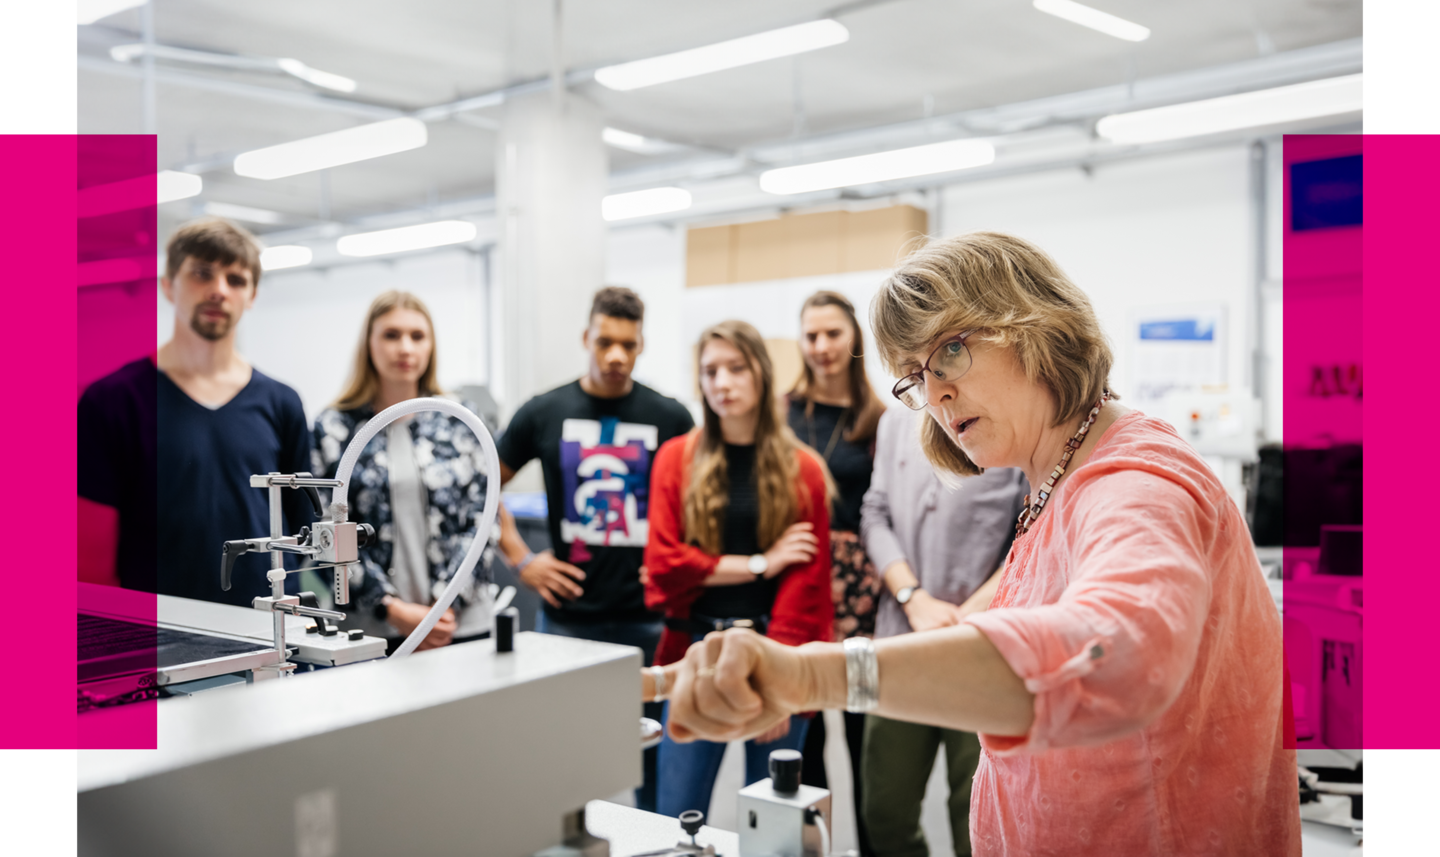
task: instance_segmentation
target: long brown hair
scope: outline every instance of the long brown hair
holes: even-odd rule
[[[822,290],[810,296],[802,305],[801,316],[809,309],[830,306],[839,307],[849,322],[853,336],[853,345],[848,368],[851,405],[849,409],[845,439],[850,442],[867,442],[874,439],[880,418],[886,408],[875,394],[868,380],[864,362],[864,337],[854,306],[847,298],[835,292]],[[806,400],[806,417],[813,415],[814,402],[810,395],[816,381],[811,365],[802,359],[802,374],[788,394],[792,397]]]
[[[418,382],[419,396],[435,396],[443,393],[437,381],[437,350],[432,317],[423,301],[411,293],[392,289],[376,297],[368,310],[353,360],[351,372],[344,389],[332,406],[339,410],[350,410],[372,403],[379,394],[380,379],[369,348],[369,340],[378,319],[395,309],[410,309],[424,316],[430,328],[431,352],[428,363]]]
[[[700,365],[706,345],[719,339],[732,345],[743,354],[756,381],[759,409],[755,437],[755,474],[759,504],[758,540],[762,550],[769,548],[808,507],[808,493],[798,489],[800,445],[779,414],[775,393],[773,368],[760,333],[748,323],[731,320],[714,325],[702,332],[696,352],[696,378],[700,377]],[[728,503],[728,472],[719,417],[702,395],[704,418],[691,463],[690,483],[684,497],[684,523],[687,540],[713,556],[721,553],[722,522]]]

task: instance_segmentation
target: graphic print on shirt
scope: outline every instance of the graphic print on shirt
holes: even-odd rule
[[[566,504],[561,530],[562,539],[570,545],[569,562],[584,562],[592,557],[586,545],[626,547],[644,547],[648,537],[648,493],[651,462],[658,445],[657,426],[621,422],[612,416],[597,420],[567,419],[563,422],[559,456]]]

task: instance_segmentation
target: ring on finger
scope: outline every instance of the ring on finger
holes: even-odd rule
[[[700,667],[696,672],[696,678],[712,678],[716,673],[716,667],[711,666]]]

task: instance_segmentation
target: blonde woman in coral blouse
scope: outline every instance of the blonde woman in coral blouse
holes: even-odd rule
[[[936,469],[960,478],[986,467],[1019,467],[1032,492],[990,609],[970,616],[957,626],[881,640],[785,647],[743,630],[710,635],[661,677],[670,697],[669,728],[674,739],[731,740],[762,732],[796,711],[840,707],[980,734],[983,751],[972,794],[971,837],[975,855],[1300,854],[1295,752],[1285,749],[1288,723],[1280,619],[1265,584],[1243,518],[1205,462],[1166,424],[1121,406],[1107,388],[1112,356],[1088,299],[1041,250],[1019,239],[990,232],[933,242],[907,259],[883,285],[872,306],[873,327],[884,360],[902,378],[893,391],[907,406],[928,411],[921,439]]]

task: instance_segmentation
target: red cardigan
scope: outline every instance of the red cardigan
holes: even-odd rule
[[[684,535],[683,495],[689,481],[690,465],[700,429],[672,439],[660,447],[653,465],[649,501],[649,535],[644,556],[648,574],[645,590],[646,606],[653,610],[663,610],[667,617],[688,618],[693,604],[704,591],[703,580],[713,573],[720,559],[688,543]],[[808,495],[808,511],[797,519],[811,523],[819,542],[816,556],[809,564],[793,566],[779,576],[775,599],[771,610],[767,636],[788,646],[830,639],[834,610],[831,598],[831,557],[829,539],[829,515],[824,475],[819,463],[808,453],[798,449],[800,468],[798,489]],[[665,628],[654,662],[661,665],[681,661],[690,644],[690,635]]]

